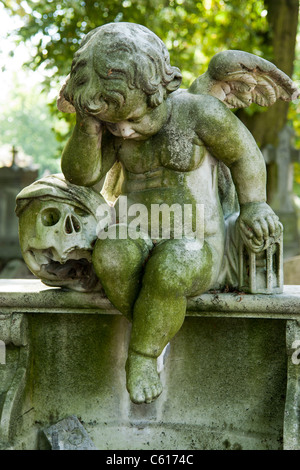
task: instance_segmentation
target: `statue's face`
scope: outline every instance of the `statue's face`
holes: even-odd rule
[[[96,220],[94,216],[75,206],[55,200],[34,199],[24,210],[20,216],[19,226],[21,250],[25,261],[30,270],[45,283],[52,286],[65,286],[74,290],[83,291],[99,290],[100,286],[91,264],[91,256],[94,243],[96,239]]]
[[[165,101],[154,109],[147,106],[146,95],[139,99],[141,100],[136,99],[136,94],[141,90],[128,90],[128,104],[124,110],[124,112],[111,112],[99,113],[98,117],[105,122],[109,131],[114,135],[126,139],[141,140],[145,140],[158,132],[166,121],[167,117],[167,106]]]

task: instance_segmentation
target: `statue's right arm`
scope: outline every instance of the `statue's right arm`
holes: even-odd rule
[[[93,186],[106,174],[113,165],[116,159],[114,153],[109,151],[103,155],[101,150],[103,134],[103,124],[95,119],[91,116],[81,116],[78,112],[76,115],[76,124],[72,134],[63,151],[61,165],[62,171],[66,179],[75,185],[84,186]]]

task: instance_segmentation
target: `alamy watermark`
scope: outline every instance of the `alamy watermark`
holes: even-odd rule
[[[5,343],[1,340],[0,341],[0,364],[6,364],[6,347]]]
[[[97,235],[99,239],[125,239],[129,238],[134,239],[144,238],[145,234],[149,234],[152,239],[173,239],[192,238],[200,241],[204,241],[204,204],[182,204],[176,203],[169,205],[165,203],[159,204],[151,204],[149,209],[146,205],[139,203],[128,205],[127,196],[120,196],[118,202],[118,214],[114,207],[103,204],[98,207],[96,215],[98,220],[97,229]]]
[[[295,365],[299,365],[300,363],[300,340],[295,340],[292,345],[292,349],[295,349],[294,353],[292,355],[291,359],[293,364]]]

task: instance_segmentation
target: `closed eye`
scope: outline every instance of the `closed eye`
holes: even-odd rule
[[[127,121],[133,123],[137,123],[141,122],[142,118],[133,119],[135,118],[133,118],[129,118],[131,119],[127,119]]]
[[[82,77],[83,78],[75,78],[75,82],[77,86],[81,86],[85,84],[87,81],[87,79]]]
[[[71,73],[74,74],[78,71],[78,69],[83,67],[87,65],[87,61],[83,59],[78,62],[72,65],[71,69]]]

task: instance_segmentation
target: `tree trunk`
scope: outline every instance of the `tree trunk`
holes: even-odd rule
[[[263,0],[268,11],[268,19],[270,27],[270,39],[273,52],[273,61],[275,65],[291,77],[293,72],[293,64],[295,57],[295,51],[297,30],[299,9],[299,0]],[[279,132],[283,129],[287,121],[288,103],[280,101],[265,111],[250,116],[241,110],[238,113],[239,118],[245,123],[253,135],[260,147],[270,144],[276,145]]]

